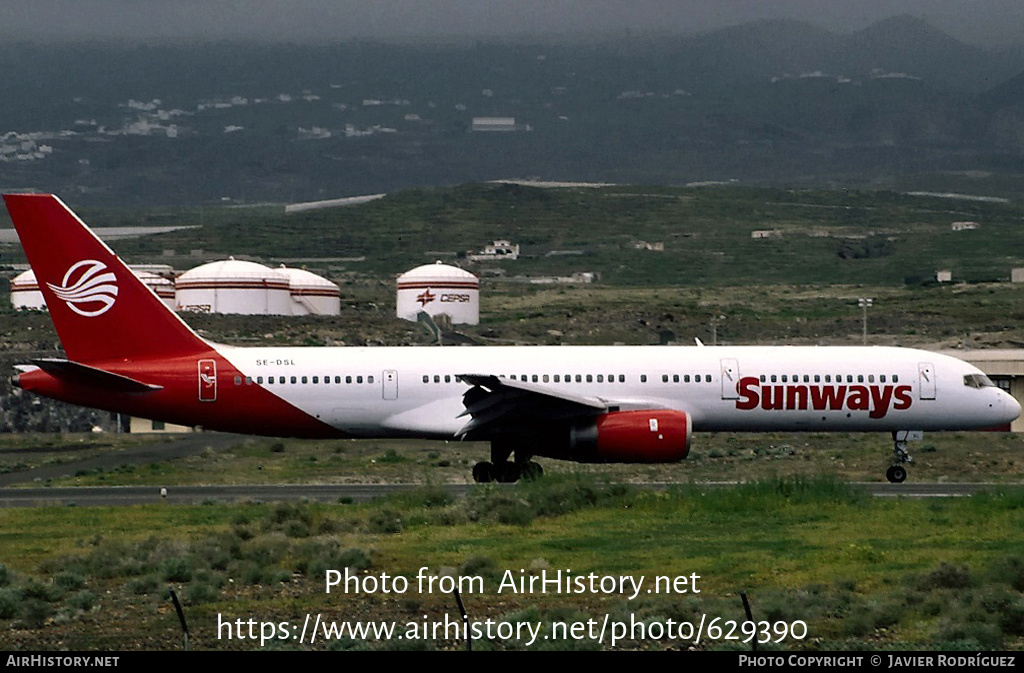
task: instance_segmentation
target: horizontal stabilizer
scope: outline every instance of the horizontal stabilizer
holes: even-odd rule
[[[55,378],[96,386],[112,392],[131,393],[142,393],[160,390],[162,386],[147,384],[131,378],[79,363],[63,359],[36,359],[31,362]]]

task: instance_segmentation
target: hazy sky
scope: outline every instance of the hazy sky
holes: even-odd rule
[[[510,36],[528,34],[615,34],[657,31],[689,34],[763,18],[796,18],[842,32],[856,30],[882,18],[902,14],[918,15],[956,38],[977,44],[1024,43],[1024,0],[0,0],[0,39],[63,40],[85,38],[185,39],[338,40],[360,37],[383,39],[449,36]]]

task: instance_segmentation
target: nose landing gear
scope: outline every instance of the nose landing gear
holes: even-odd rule
[[[908,441],[920,441],[923,437],[923,431],[896,431],[892,433],[894,444],[894,448],[893,455],[890,466],[886,472],[886,478],[891,483],[903,483],[907,476],[907,471],[903,464],[908,464],[913,462],[913,460],[907,451]]]

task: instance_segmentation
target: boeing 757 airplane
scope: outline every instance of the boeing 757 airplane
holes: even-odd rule
[[[72,403],[168,422],[238,433],[299,437],[464,439],[490,442],[492,458],[473,467],[475,481],[516,481],[521,475],[541,473],[534,456],[585,462],[675,462],[687,457],[694,431],[855,431],[892,433],[895,445],[887,477],[892,483],[905,481],[908,439],[920,439],[922,431],[982,429],[1006,425],[1020,414],[1021,406],[978,369],[954,358],[926,351],[887,347],[701,347],[627,346],[430,348],[422,347],[237,347],[214,344],[200,337],[172,311],[57,197],[40,193],[3,196],[57,330],[67,358],[43,358],[21,366],[12,383],[25,390]]]

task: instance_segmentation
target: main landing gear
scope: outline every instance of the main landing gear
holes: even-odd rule
[[[896,431],[892,433],[894,444],[894,449],[890,467],[886,470],[886,478],[891,483],[900,483],[904,482],[907,476],[907,471],[903,464],[908,464],[913,462],[913,460],[907,451],[908,441],[920,441],[923,437],[922,431]]]
[[[491,442],[491,461],[483,461],[475,464],[472,471],[473,478],[476,483],[487,483],[491,482],[512,483],[522,479],[535,479],[543,476],[543,468],[539,463],[530,460],[531,456],[520,451],[516,460],[509,460],[512,453],[512,448],[504,443]]]

